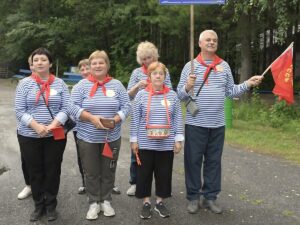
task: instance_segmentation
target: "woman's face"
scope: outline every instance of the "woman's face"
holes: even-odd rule
[[[79,71],[82,77],[85,78],[90,74],[90,66],[88,65],[83,65],[81,66]]]
[[[165,74],[163,69],[159,67],[158,67],[153,71],[151,72],[150,76],[150,80],[153,86],[158,87],[162,87],[163,84],[165,79]]]
[[[34,72],[42,76],[47,75],[49,75],[50,71],[50,69],[52,65],[49,61],[48,57],[46,55],[40,54],[42,55],[37,54],[33,56],[32,61],[32,67]]]
[[[104,59],[102,58],[95,58],[91,60],[90,68],[90,72],[97,78],[95,79],[101,78],[99,79],[104,79],[108,72],[108,67]]]
[[[145,55],[147,56],[143,56],[141,59],[142,64],[147,68],[148,68],[148,67],[151,63],[155,61],[154,57],[150,55]]]

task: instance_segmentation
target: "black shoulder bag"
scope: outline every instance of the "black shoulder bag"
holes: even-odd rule
[[[204,85],[208,78],[210,74],[211,70],[210,68],[210,70],[206,77],[203,81],[199,88],[198,92],[197,92],[196,96],[189,96],[187,100],[186,99],[185,104],[187,111],[189,111],[194,118],[198,113],[200,109],[199,108],[196,103],[196,98],[199,94]]]

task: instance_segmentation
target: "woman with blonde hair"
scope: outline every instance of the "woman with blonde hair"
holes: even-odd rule
[[[148,41],[144,41],[139,44],[137,48],[136,55],[137,63],[141,66],[135,69],[134,69],[132,73],[128,84],[127,91],[132,101],[138,92],[138,91],[142,90],[146,88],[150,81],[148,75],[148,67],[152,62],[157,62],[159,57],[158,50],[154,44]],[[130,186],[127,191],[127,195],[131,196],[135,196],[136,186],[136,165],[137,167],[135,156],[131,154],[130,175],[130,181],[129,179]],[[166,68],[166,75],[164,83],[168,88],[172,89],[172,83],[171,85],[170,74]]]
[[[80,156],[85,176],[86,188],[89,204],[89,209],[85,219],[92,220],[97,219],[100,211],[104,211],[104,216],[115,216],[115,211],[111,205],[111,195],[114,184],[116,167],[121,143],[121,123],[125,120],[129,113],[131,107],[129,98],[125,88],[120,81],[112,78],[109,74],[110,64],[109,59],[105,51],[101,51],[97,50],[91,54],[89,58],[90,68],[90,74],[87,78],[80,81],[72,90],[71,99],[75,106],[79,108],[81,113],[77,117],[79,120],[77,124],[77,134]]]

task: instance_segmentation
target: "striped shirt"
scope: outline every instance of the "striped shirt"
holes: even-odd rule
[[[186,118],[186,124],[203,127],[210,128],[217,128],[225,125],[224,110],[224,103],[225,97],[230,97],[230,98],[238,96],[248,90],[248,88],[245,81],[244,83],[235,86],[231,71],[231,70],[227,62],[223,61],[219,65],[224,71],[216,71],[212,70],[208,78],[208,84],[204,84],[204,85],[200,93],[196,99],[196,103],[200,109],[199,113],[194,117],[187,111]],[[191,72],[191,66],[189,61],[184,67],[182,71],[180,80],[177,89],[179,99],[184,100],[188,99],[188,96],[191,95],[191,90],[188,94],[185,89],[185,85],[188,77]],[[194,60],[194,67],[195,65],[194,74],[196,75],[196,79],[194,89],[194,95],[198,92],[199,88],[203,81],[203,76],[205,72],[206,67],[201,64],[196,60]],[[205,61],[206,64],[211,64],[213,61]]]
[[[40,90],[37,83],[31,77],[27,77],[20,81],[18,85],[16,90],[15,103],[15,109],[17,120],[17,126],[18,134],[28,137],[39,138],[38,134],[29,126],[33,119],[40,124],[49,125],[53,120],[49,112],[41,94],[38,103],[36,100],[37,92]],[[70,101],[70,97],[67,86],[62,79],[56,77],[54,81],[50,86],[49,107],[53,115],[60,123],[64,124],[68,117],[68,108]],[[53,136],[51,132],[45,137]]]
[[[148,79],[148,75],[143,73],[143,71],[141,67],[134,69],[132,73],[128,84],[127,91],[128,91],[140,81],[142,80],[146,80]],[[171,85],[170,75],[168,71],[167,69],[167,71],[166,78],[164,82],[165,85],[171,89],[172,89],[172,83]],[[139,91],[143,89],[141,88],[139,88]],[[130,97],[132,101],[133,98]]]
[[[166,95],[166,96],[170,118],[170,122],[171,128],[170,136],[166,139],[159,140],[151,139],[147,138],[146,129],[146,118],[148,99],[149,94],[146,90],[142,90],[137,94],[133,104],[131,115],[130,134],[130,142],[137,142],[139,146],[139,149],[146,149],[160,151],[172,151],[174,146],[175,141],[184,141],[183,131],[182,116],[181,105],[176,93],[171,89]],[[164,97],[161,93],[160,95],[153,95],[151,100],[151,104],[149,114],[149,125],[167,125],[168,123]]]
[[[105,143],[106,137],[107,136],[109,142],[117,140],[121,135],[121,123],[116,124],[115,128],[111,130],[97,129],[91,122],[79,120],[82,110],[88,111],[90,114],[101,116],[105,118],[113,118],[117,113],[121,118],[123,123],[130,112],[131,108],[130,100],[125,88],[119,80],[113,79],[105,84],[106,90],[106,97],[104,94],[101,87],[98,88],[94,96],[90,97],[90,92],[94,84],[86,79],[82,79],[77,85],[73,87],[71,97],[72,103],[77,107],[81,109],[76,112],[77,126],[77,136],[78,138],[90,143]]]

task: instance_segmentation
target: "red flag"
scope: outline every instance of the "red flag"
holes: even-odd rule
[[[290,104],[294,103],[293,78],[293,62],[292,64],[293,56],[293,49],[292,47],[287,50],[272,63],[271,68],[272,73],[275,84],[275,86],[273,90],[273,93],[279,97],[279,100],[284,100],[289,104]]]

